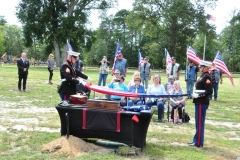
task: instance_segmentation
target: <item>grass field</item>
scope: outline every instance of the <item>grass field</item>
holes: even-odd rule
[[[48,72],[46,66],[30,67],[27,83],[27,92],[18,92],[17,86],[18,78],[17,69],[16,65],[12,65],[4,64],[4,66],[0,66],[0,134],[0,159],[68,159],[67,155],[60,155],[45,153],[41,152],[42,145],[50,142],[60,137],[59,128],[60,130],[60,120],[55,107],[60,101],[57,91],[57,87],[60,83],[60,77],[59,70],[54,70],[53,81],[53,85],[48,85]],[[219,88],[219,94],[218,101],[211,101],[210,107],[207,111],[205,130],[205,144],[204,148],[190,147],[186,144],[191,141],[195,132],[194,107],[191,100],[187,100],[186,110],[189,114],[191,119],[189,124],[177,125],[166,122],[162,123],[155,122],[158,114],[154,114],[147,133],[147,143],[141,155],[137,159],[146,159],[152,160],[165,159],[199,159],[203,160],[224,159],[240,159],[240,91],[240,75],[234,74],[235,87],[231,86],[229,79],[224,74],[223,83]],[[129,157],[122,157],[112,153],[101,154],[91,153],[74,159],[136,159]],[[92,83],[97,85],[98,77],[98,69],[94,68],[86,67],[84,72],[92,78]],[[162,82],[164,85],[167,81],[164,71],[154,70],[154,73],[162,75]],[[130,69],[125,81],[127,85],[134,71]],[[185,89],[184,74],[183,72],[180,80],[183,88]],[[113,77],[109,75],[107,81],[108,83]]]

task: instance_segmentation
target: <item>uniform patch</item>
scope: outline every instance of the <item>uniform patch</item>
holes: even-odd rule
[[[206,82],[206,84],[210,84],[211,83],[209,79],[207,79]]]

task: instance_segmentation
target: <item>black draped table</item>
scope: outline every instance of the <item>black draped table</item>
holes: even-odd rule
[[[76,105],[78,106],[65,106],[58,105],[56,108],[59,114],[61,122],[61,135],[72,135],[81,138],[97,138],[109,140],[126,144],[130,146],[134,146],[142,149],[146,143],[146,137],[149,124],[152,118],[153,110],[143,110],[139,112],[123,111],[121,110],[119,111],[102,109],[86,108],[86,106]]]

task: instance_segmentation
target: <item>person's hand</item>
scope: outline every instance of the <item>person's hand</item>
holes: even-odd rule
[[[26,68],[24,68],[23,71],[26,72]]]
[[[126,77],[126,74],[124,74],[124,77]]]
[[[199,94],[195,93],[194,93],[190,95],[194,98],[198,98],[199,96]]]
[[[163,98],[159,98],[158,101],[163,101]]]
[[[70,69],[68,68],[66,68],[66,73],[70,73]]]
[[[93,79],[88,76],[88,79],[86,79],[91,81]]]

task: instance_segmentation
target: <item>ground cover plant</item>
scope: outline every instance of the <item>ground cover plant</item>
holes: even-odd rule
[[[46,66],[30,67],[27,83],[27,92],[18,92],[17,85],[18,78],[16,65],[5,64],[0,67],[0,128],[0,159],[69,159],[68,155],[60,154],[52,154],[45,152],[41,152],[42,145],[50,142],[60,137],[60,120],[55,106],[61,101],[57,93],[57,87],[60,83],[60,77],[59,70],[54,70],[53,81],[53,85],[48,84],[48,72]],[[190,123],[185,123],[181,125],[177,125],[167,122],[167,116],[165,115],[165,123],[157,123],[157,113],[154,114],[147,133],[147,143],[140,155],[136,157],[128,157],[120,156],[112,152],[108,152],[103,154],[99,153],[89,153],[79,157],[71,158],[72,159],[164,159],[240,159],[240,98],[239,94],[240,90],[240,75],[234,74],[235,87],[232,87],[228,78],[224,74],[223,83],[219,88],[219,96],[218,101],[211,101],[210,107],[207,111],[205,130],[205,144],[204,148],[190,147],[186,144],[191,141],[195,131],[194,108],[191,100],[187,100],[186,111],[190,116]],[[93,79],[92,83],[97,84],[99,74],[97,68],[91,67],[86,67],[84,72]],[[162,75],[162,82],[164,85],[167,81],[164,71],[154,70],[154,73]],[[128,83],[132,76],[134,69],[130,69],[124,83]],[[183,71],[180,80],[183,88],[185,91],[184,73]],[[110,73],[106,81],[109,82],[112,78]],[[91,92],[91,97],[94,95]]]

